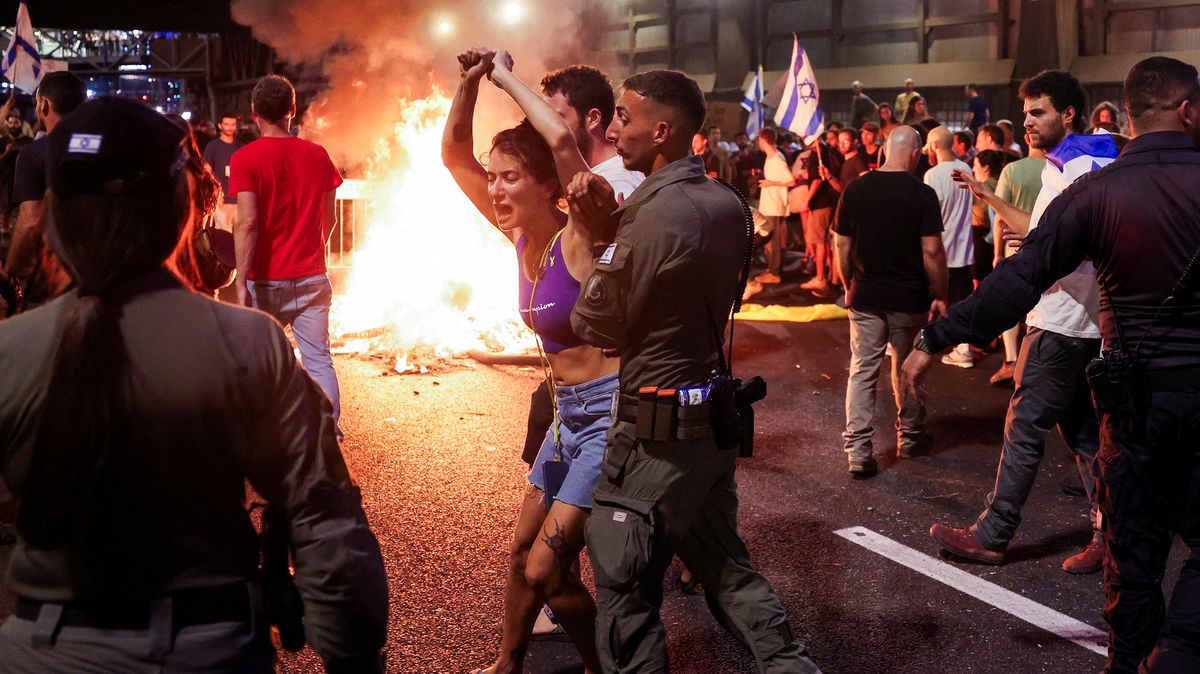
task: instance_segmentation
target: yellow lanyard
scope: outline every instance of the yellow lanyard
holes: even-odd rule
[[[550,251],[561,236],[564,230],[560,229],[546,246],[541,256],[533,282],[528,309],[530,326],[533,331],[543,369],[546,384],[549,391],[553,412],[553,418],[551,430],[554,443],[554,461],[561,461],[560,448],[559,425],[559,413],[552,370],[542,346],[541,340],[536,331],[534,310],[537,287],[542,277],[546,272],[546,262]],[[561,262],[565,264],[565,260]]]

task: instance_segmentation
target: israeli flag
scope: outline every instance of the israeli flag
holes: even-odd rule
[[[820,104],[819,89],[811,63],[808,59],[805,50],[799,45],[798,38],[794,35],[793,53],[790,67],[787,74],[779,106],[774,118],[777,125],[803,138],[803,144],[807,146],[824,133],[824,114]]]
[[[14,32],[3,58],[2,67],[5,77],[15,86],[31,94],[35,91],[43,73],[41,61],[26,2],[22,0],[19,6]]]
[[[749,112],[749,116],[746,127],[746,135],[753,139],[763,127],[764,123],[763,92],[763,67],[759,65],[757,72],[750,86],[745,93],[741,103],[742,107]]]
[[[1043,172],[1043,181],[1060,192],[1064,190],[1077,179],[1086,173],[1096,170],[1113,162],[1119,154],[1116,144],[1111,135],[1106,133],[1072,134],[1063,139],[1054,149],[1047,153],[1046,158],[1049,165],[1058,171],[1048,170]]]

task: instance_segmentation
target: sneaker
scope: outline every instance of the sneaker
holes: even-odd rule
[[[1015,369],[1015,361],[1006,361],[996,373],[991,376],[989,383],[994,386],[1004,386],[1013,384]]]
[[[851,459],[849,463],[849,472],[852,477],[860,479],[870,478],[878,473],[878,467],[874,457],[869,457],[865,459]]]
[[[1103,567],[1105,556],[1105,548],[1101,534],[1097,533],[1085,549],[1077,554],[1065,560],[1062,565],[1063,572],[1078,575],[1092,574],[1100,571]]]
[[[781,277],[777,274],[767,271],[753,278],[754,280],[764,285],[777,284],[781,282]]]
[[[813,278],[803,283],[799,287],[805,290],[821,290],[826,289],[830,286],[828,282],[817,278]]]
[[[943,356],[941,360],[942,364],[950,365],[962,368],[973,368],[976,362],[969,352],[965,352],[955,349]]]
[[[966,559],[994,565],[1004,564],[1006,552],[990,550],[981,545],[967,528],[956,528],[941,524],[934,524],[930,530],[930,534],[942,547],[945,551],[953,556]]]

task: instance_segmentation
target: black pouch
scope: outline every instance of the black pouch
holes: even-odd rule
[[[1149,408],[1150,394],[1144,363],[1126,352],[1114,351],[1105,351],[1100,358],[1093,359],[1088,365],[1085,370],[1092,392],[1093,403],[1098,411],[1128,420],[1143,420]]]
[[[739,449],[739,457],[746,458],[752,457],[755,426],[753,404],[765,398],[767,394],[766,380],[759,376],[755,376],[743,385],[739,386],[735,393],[736,408],[740,418],[742,434]]]
[[[744,427],[742,418],[737,405],[737,391],[740,381],[722,375],[712,379],[709,400],[713,433],[718,450],[729,450],[738,447],[743,440]]]

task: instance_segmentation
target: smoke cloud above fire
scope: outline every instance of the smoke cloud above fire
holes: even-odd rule
[[[329,87],[317,95],[303,120],[305,136],[326,146],[338,165],[359,170],[381,151],[395,157],[395,151],[379,146],[395,140],[391,130],[407,101],[425,97],[436,87],[449,96],[458,80],[456,53],[473,45],[509,49],[517,61],[517,74],[534,87],[547,69],[585,60],[596,31],[585,30],[591,22],[583,0],[410,1],[402,0],[232,0],[233,20],[250,28],[257,39],[275,49],[280,57],[300,70],[319,69]],[[475,127],[477,146],[485,145],[493,133],[519,119],[519,111],[502,94],[484,86]]]

